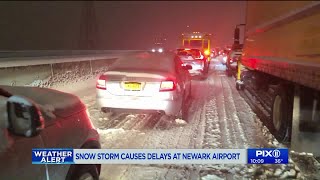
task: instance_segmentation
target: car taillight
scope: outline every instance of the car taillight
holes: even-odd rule
[[[160,90],[161,92],[166,91],[171,91],[175,90],[175,82],[171,80],[165,80],[167,81],[162,81],[160,86]]]
[[[106,90],[106,77],[102,75],[102,76],[99,77],[96,83],[96,88],[99,89]]]

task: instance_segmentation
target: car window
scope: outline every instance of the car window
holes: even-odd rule
[[[187,56],[188,54],[188,52],[186,51],[178,51],[177,55],[178,53],[178,55]]]
[[[191,51],[193,56],[198,57],[202,56],[201,55],[201,52],[198,50],[193,50]]]
[[[202,45],[202,40],[191,40],[190,42],[190,46],[197,47],[201,47]]]
[[[183,68],[181,68],[183,63],[179,57],[177,55],[174,60],[175,67],[176,73],[180,73],[182,69]]]

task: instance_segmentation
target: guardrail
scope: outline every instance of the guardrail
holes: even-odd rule
[[[95,51],[0,51],[0,78],[1,84],[14,85],[24,85],[30,81],[34,78],[38,80],[49,77],[53,78],[59,75],[63,71],[80,71],[84,68],[87,70],[88,74],[95,74],[98,69],[102,67],[107,67],[113,63],[115,59],[126,57],[137,54],[141,52],[145,52],[145,50],[99,50]]]
[[[142,50],[29,50],[25,51],[0,51],[0,59],[4,58],[19,57],[32,57],[51,56],[68,56],[81,55],[106,54],[125,53],[135,52],[144,51]]]
[[[71,62],[87,61],[107,59],[112,59],[121,57],[129,55],[133,53],[142,52],[144,50],[105,50],[103,51],[0,51],[0,68],[17,67],[25,66],[53,64]]]

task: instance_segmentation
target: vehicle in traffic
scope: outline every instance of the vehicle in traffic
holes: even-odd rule
[[[239,62],[236,86],[237,90],[248,89],[256,89],[270,97],[270,126],[270,130],[280,142],[290,143],[291,151],[300,152],[312,153],[314,157],[320,157],[320,127],[319,104],[320,85],[319,26],[320,11],[318,10],[320,6],[320,2],[315,1],[287,2],[276,1],[264,3],[248,1],[246,10],[247,12],[245,27],[245,32],[240,36],[241,24],[236,26],[234,33],[234,47],[241,45],[240,37],[244,37],[243,48],[243,53]]]
[[[187,48],[198,49],[202,51],[207,58],[208,63],[210,63],[211,57],[210,59],[211,49],[211,34],[207,33],[195,32],[191,32],[193,33],[183,33],[181,39],[181,47],[183,48]]]
[[[166,44],[166,40],[167,40],[163,34],[162,34],[160,35],[159,35],[154,38],[154,42],[153,47],[151,51],[153,52],[162,53],[164,52],[166,48],[165,49]]]
[[[155,52],[159,53],[163,53],[164,51],[164,47],[160,44],[155,44],[155,45],[152,49],[151,51],[155,53]]]
[[[230,52],[230,50],[226,49],[224,49],[220,51],[221,61],[222,64],[225,65],[226,65],[228,60],[228,56]]]
[[[184,66],[180,59],[173,53],[168,54],[166,53],[161,54],[147,53],[143,55],[126,59],[120,59],[106,72],[98,76],[96,85],[97,97],[97,103],[103,112],[109,111],[114,112],[118,111],[125,112],[156,112],[175,118],[180,118],[187,121],[187,103],[191,94],[191,77],[188,71],[193,67],[189,65]]]
[[[211,58],[216,58],[219,54],[219,50],[217,48],[213,48],[211,51],[211,56],[210,54]]]
[[[238,59],[239,61],[242,54],[242,49],[240,48],[237,49],[235,49],[231,50],[227,56],[226,67],[226,72],[227,76],[231,76],[233,75],[235,76],[237,72]]]
[[[181,49],[177,49],[176,55],[177,53],[177,55],[183,63],[184,65],[188,65],[192,66],[192,69],[189,70],[189,72],[192,76],[199,75],[204,79],[206,79],[208,74],[209,64],[207,58],[201,50],[197,49],[194,49],[185,48]]]
[[[58,165],[32,164],[32,148],[58,148],[89,149],[100,149],[99,134],[95,129],[91,121],[85,105],[81,102],[79,98],[73,95],[45,88],[31,87],[5,86],[0,86],[0,177],[4,179],[80,179],[89,178],[98,180],[101,168],[100,164],[79,165],[61,164]]]

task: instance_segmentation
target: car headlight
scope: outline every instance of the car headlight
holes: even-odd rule
[[[155,49],[152,49],[152,52],[155,52]]]
[[[158,52],[162,53],[163,51],[163,49],[161,47],[158,51]]]
[[[224,61],[227,61],[227,57],[225,55],[223,58]]]

